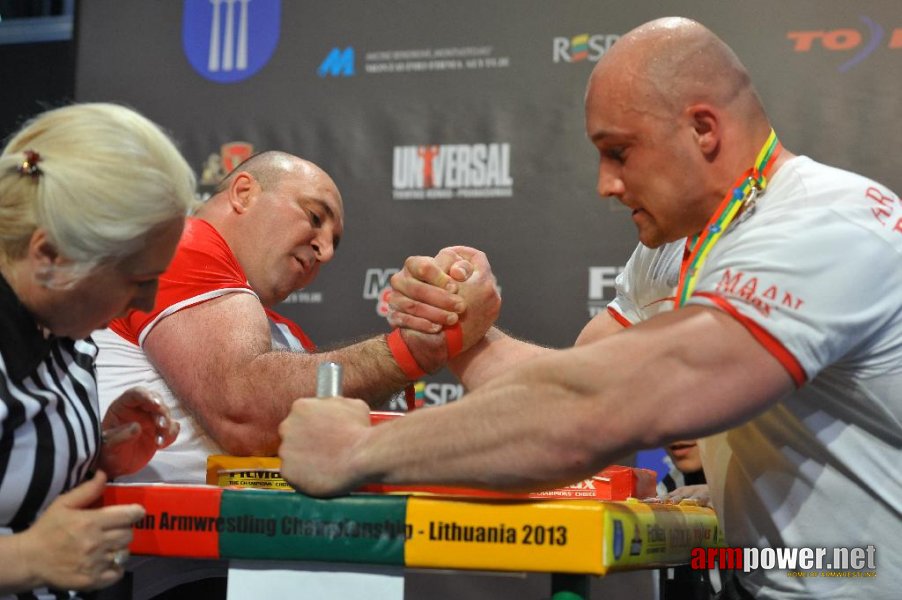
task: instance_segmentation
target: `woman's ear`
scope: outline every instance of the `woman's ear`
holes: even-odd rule
[[[27,257],[37,282],[43,285],[48,284],[56,272],[58,267],[71,262],[60,253],[55,243],[51,241],[45,230],[37,228],[33,233],[28,246]]]

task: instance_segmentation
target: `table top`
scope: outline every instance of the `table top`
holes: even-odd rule
[[[135,525],[132,554],[205,558],[297,560],[396,565],[433,568],[576,573],[603,575],[608,572],[688,562],[692,548],[718,545],[718,526],[714,511],[685,502],[678,505],[637,501],[471,499],[456,497],[362,494],[323,500],[288,491],[219,488],[215,486],[143,485],[109,484],[104,495],[104,504],[140,503],[148,510],[145,518]]]

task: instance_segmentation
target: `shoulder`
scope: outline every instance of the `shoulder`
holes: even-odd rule
[[[624,269],[624,279],[636,281],[641,281],[647,284],[652,283],[674,288],[678,284],[680,263],[685,246],[685,238],[680,239],[654,248],[650,248],[640,243],[634,250]]]
[[[663,311],[669,309],[679,278],[681,260],[685,245],[685,238],[652,249],[639,243],[615,283],[616,298],[610,303],[609,308],[618,313],[631,323],[642,321]]]
[[[145,337],[158,321],[179,311],[231,293],[256,295],[248,284],[246,275],[225,240],[209,222],[189,217],[173,259],[165,273],[161,276],[155,305],[151,312],[131,311],[126,317],[115,320],[109,327],[131,343],[141,345]]]
[[[676,261],[678,263],[685,246],[685,237],[662,245],[655,248],[651,248],[639,242],[628,260],[628,264],[636,268],[643,267],[650,269],[665,267]]]
[[[825,223],[827,219],[836,218],[856,226],[879,234],[902,233],[902,205],[897,194],[884,185],[857,173],[819,163],[801,155],[790,161],[775,175],[762,200],[761,207],[764,220],[773,226],[778,223],[790,228],[795,222]]]
[[[228,247],[227,243],[212,224],[200,218],[194,217],[186,218],[185,227],[179,244],[179,248],[218,248],[223,246]]]
[[[735,224],[723,237],[722,247],[712,251],[712,258],[731,247],[742,248],[743,253],[791,260],[795,263],[815,261],[828,254],[846,256],[851,252],[858,255],[886,251],[887,242],[894,250],[895,260],[902,251],[902,206],[897,195],[885,186],[858,174],[821,164],[801,155],[786,163],[774,177],[753,209],[738,218]]]
[[[188,218],[172,262],[164,277],[164,279],[176,269],[190,267],[197,258],[202,256],[204,261],[214,260],[238,271],[243,272],[228,244],[219,232],[208,222],[198,218]]]

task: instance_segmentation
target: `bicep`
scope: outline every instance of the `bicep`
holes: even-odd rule
[[[601,410],[593,417],[601,423],[615,415],[634,447],[650,447],[675,439],[701,437],[733,427],[764,411],[793,389],[793,381],[787,370],[733,317],[714,308],[686,307],[677,311],[660,315],[615,336],[577,348],[571,362],[591,367],[562,372],[572,386],[583,387],[590,395],[604,397],[607,401],[594,404]]]
[[[175,394],[195,410],[202,408],[204,398],[221,397],[225,394],[229,379],[244,365],[271,349],[271,336],[267,318],[257,298],[250,294],[232,293],[181,310],[161,320],[147,336],[144,342],[144,352]]]
[[[579,346],[595,342],[615,333],[623,331],[626,327],[615,319],[607,309],[591,319],[581,332],[574,345]]]

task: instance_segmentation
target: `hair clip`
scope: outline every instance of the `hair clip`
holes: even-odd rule
[[[42,174],[42,170],[38,167],[38,163],[42,160],[40,155],[38,152],[31,150],[27,150],[23,153],[25,154],[25,159],[17,169],[20,174],[29,176],[36,178]]]

